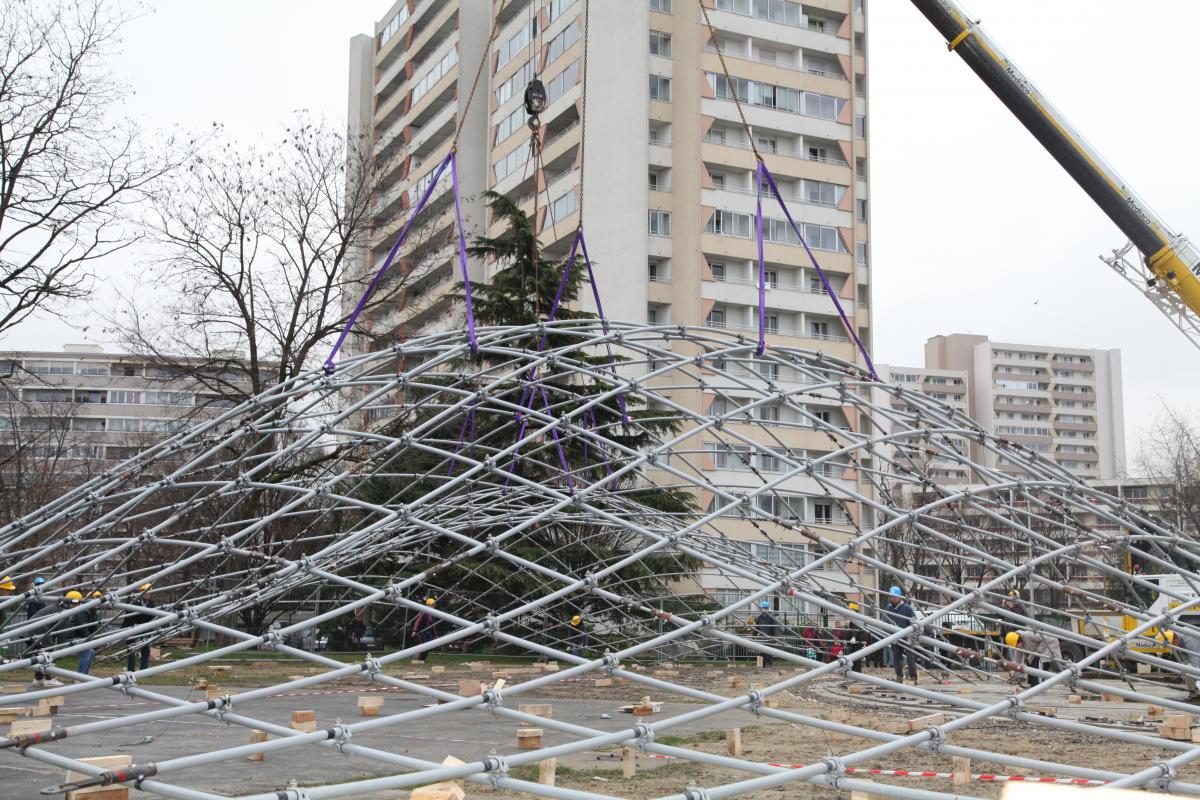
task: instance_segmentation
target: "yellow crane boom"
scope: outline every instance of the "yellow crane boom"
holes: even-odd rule
[[[1134,284],[1200,349],[1200,253],[1184,236],[1174,233],[1095,150],[956,1],[950,0],[911,0],[917,8],[945,38],[949,49],[958,55],[1045,148],[1127,237],[1131,244],[1102,259]],[[1133,247],[1143,256],[1139,263],[1124,258]]]

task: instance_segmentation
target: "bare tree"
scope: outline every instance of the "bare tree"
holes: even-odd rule
[[[154,295],[128,299],[113,327],[127,349],[172,366],[178,376],[194,380],[224,402],[237,402],[315,366],[345,323],[348,308],[365,290],[376,265],[365,264],[372,232],[393,227],[393,217],[381,218],[376,187],[383,170],[375,162],[369,141],[350,141],[332,126],[298,115],[281,140],[267,150],[239,145],[218,129],[172,184],[156,194],[146,223],[148,236],[162,254],[148,272]],[[405,288],[424,272],[429,254],[441,252],[449,242],[449,231],[430,234],[435,225],[409,239],[414,242],[371,299],[367,313],[401,303]],[[440,212],[436,202],[426,213],[433,220]]]
[[[0,5],[0,308],[0,335],[38,311],[60,312],[65,302],[88,295],[98,261],[130,245],[133,239],[122,222],[128,207],[141,199],[149,184],[164,173],[165,165],[141,150],[137,128],[127,121],[110,118],[127,91],[104,67],[128,16],[102,0],[64,0],[51,4],[29,0],[11,0]]]
[[[1175,409],[1164,405],[1162,412],[1143,439],[1139,460],[1139,466],[1144,475],[1167,488],[1160,500],[1169,522],[1193,533],[1200,532],[1200,431],[1190,419]]]

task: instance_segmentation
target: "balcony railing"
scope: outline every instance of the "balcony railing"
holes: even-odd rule
[[[777,155],[845,167],[850,166],[845,160],[823,156],[818,156],[788,148],[778,146],[774,148],[758,148],[760,152],[773,155]],[[717,137],[707,133],[704,138],[704,142],[746,150],[754,150],[749,143],[739,140],[730,140],[724,137]]]
[[[781,187],[780,194],[786,201],[818,206],[828,208],[837,208],[837,204],[810,200],[795,194],[784,192]],[[727,186],[714,187],[718,191],[725,191],[750,196],[756,196],[757,193],[751,189],[736,188]],[[772,194],[768,188],[763,191],[764,196],[769,196]]]
[[[723,48],[720,52],[723,57],[775,66],[793,71],[803,72],[817,76],[840,80],[848,80],[846,76],[840,73],[826,71],[812,66],[804,67],[786,63],[782,63],[776,59],[769,59],[754,56],[741,49],[733,50]],[[706,52],[717,53],[717,49],[714,45],[710,44],[704,47]]]
[[[834,334],[827,334],[784,328],[768,326],[766,332],[770,334],[835,342],[849,342],[848,337]],[[706,319],[703,327],[718,329],[754,332],[758,331],[758,325],[750,325]]]
[[[767,286],[768,290],[775,290],[808,294],[827,295],[823,285],[815,288],[798,285],[787,285],[768,281]],[[724,277],[722,278],[714,278],[715,282],[758,287],[758,279],[751,279]]]

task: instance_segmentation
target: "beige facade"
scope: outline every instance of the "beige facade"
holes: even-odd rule
[[[970,411],[973,418],[989,431],[1040,453],[1081,479],[1114,479],[1125,472],[1125,450],[1120,351],[999,343],[980,335],[956,334],[929,338],[925,352],[926,368],[964,370],[969,376]],[[975,457],[987,466],[996,466],[996,454],[978,447]]]
[[[475,147],[459,157],[464,196],[486,188],[514,198],[535,221],[548,257],[565,257],[580,222],[581,165],[585,167],[582,221],[607,317],[638,323],[689,325],[757,334],[754,148],[761,153],[857,334],[871,346],[867,118],[867,20],[862,0],[817,0],[812,3],[705,0],[717,36],[711,36],[695,0],[601,0],[590,3],[586,109],[582,92],[584,0],[406,0],[393,6],[376,25],[374,39],[360,36],[352,42],[351,115],[376,140],[380,153],[399,160],[395,179],[380,187],[381,210],[391,197],[404,209],[440,160],[463,109],[482,46],[478,31],[501,6],[500,26],[464,131]],[[764,197],[768,340],[774,344],[808,349],[862,363],[828,293],[776,203]],[[446,299],[457,278],[448,266],[423,282],[391,320],[408,335],[460,328],[462,314]],[[795,532],[730,520],[727,535],[762,549],[762,558],[792,561],[808,552]],[[806,518],[841,537],[851,528],[811,478],[797,478],[787,491],[804,500]],[[523,106],[524,87],[535,73],[546,85],[549,103],[541,118],[541,163],[535,168]],[[827,452],[831,441],[798,420],[782,420],[770,439],[798,452]],[[676,389],[671,399],[701,412],[740,402],[736,382],[704,391]],[[734,487],[759,478],[714,451],[699,465],[716,482]],[[753,134],[745,133],[715,51],[720,43]],[[812,410],[843,427],[855,426],[836,400],[813,399]],[[776,368],[747,366],[754,376],[793,389],[797,379]],[[394,235],[395,224],[379,229],[367,261],[376,266]],[[468,212],[467,235],[484,231],[485,214],[478,206]],[[772,419],[758,419],[746,435],[759,436]],[[451,50],[455,63],[433,84]],[[490,265],[473,265],[474,274],[486,276]],[[416,88],[435,86],[415,99]],[[594,311],[587,295],[579,305]]]
[[[890,391],[888,385],[896,384],[906,389],[921,393],[965,415],[969,415],[969,376],[966,371],[885,365],[876,365],[877,372],[883,384],[873,390],[872,398],[877,407],[890,409],[890,414],[879,414],[875,421],[887,432],[891,432],[890,419],[901,419],[910,425],[914,422],[917,411],[912,405]],[[955,460],[932,456],[927,463],[921,465],[927,477],[941,484],[962,484],[974,478],[963,465]]]
[[[216,414],[232,403],[178,375],[177,370],[135,355],[107,353],[94,345],[67,345],[59,352],[0,352],[0,449],[10,455],[19,450],[22,456],[88,464],[129,459],[144,448],[182,429],[197,417]]]

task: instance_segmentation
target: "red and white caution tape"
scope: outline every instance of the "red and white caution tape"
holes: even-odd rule
[[[1043,776],[1011,775],[1000,775],[985,773],[971,774],[972,780],[988,782],[1018,782],[1088,786],[1104,785],[1106,781],[1094,779],[1070,778],[1062,778]],[[904,770],[894,770],[848,767],[844,771],[849,774],[902,777],[952,779],[955,773],[949,772]],[[767,762],[768,766],[792,769],[800,769],[809,765],[777,762]],[[650,758],[675,759],[678,757],[653,754]]]

